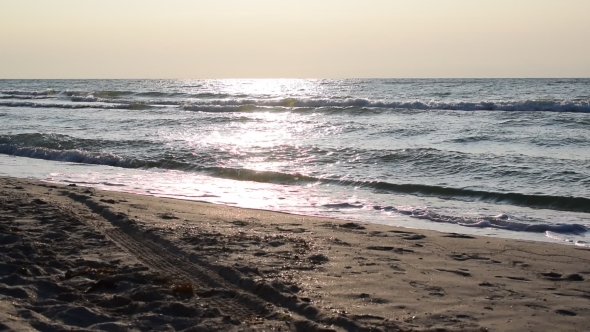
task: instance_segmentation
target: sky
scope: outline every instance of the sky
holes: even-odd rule
[[[590,0],[191,0],[0,0],[0,78],[322,78],[344,78],[485,77],[590,77]]]

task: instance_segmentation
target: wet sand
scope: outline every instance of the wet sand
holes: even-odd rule
[[[326,331],[590,331],[590,250],[582,247],[442,233],[230,207],[211,204],[96,190],[90,188],[59,185],[15,178],[0,178],[0,330],[29,331]]]

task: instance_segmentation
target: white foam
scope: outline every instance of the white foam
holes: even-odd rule
[[[309,108],[335,107],[342,108],[377,108],[400,109],[431,110],[451,110],[474,111],[482,110],[515,111],[544,111],[567,112],[590,112],[590,102],[583,100],[574,101],[562,100],[554,100],[550,101],[542,100],[507,101],[456,102],[428,101],[384,101],[364,99],[360,98],[339,100],[327,99],[296,99],[289,98],[268,100],[260,99],[229,99],[201,100],[185,104],[184,108],[188,110],[203,111],[240,111],[233,108],[222,109],[221,106],[245,106],[249,105],[261,107]],[[210,107],[218,107],[211,110]]]
[[[573,240],[569,239],[566,237],[560,234],[557,234],[550,231],[547,231],[545,232],[547,237],[558,241],[567,242],[573,242]]]
[[[134,107],[132,104],[116,104],[112,105],[96,104],[72,104],[44,103],[26,102],[22,101],[16,102],[8,101],[10,102],[0,102],[0,106],[13,107],[18,107],[41,108],[51,108],[74,109],[92,108],[113,109],[126,109]]]
[[[48,90],[38,91],[17,90],[7,90],[1,91],[1,93],[9,95],[15,95],[30,96],[51,95],[56,93],[56,91],[52,89],[46,89]]]

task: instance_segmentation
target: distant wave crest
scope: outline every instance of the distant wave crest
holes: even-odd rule
[[[78,104],[70,103],[72,104],[62,103],[41,103],[18,101],[19,102],[14,101],[10,102],[4,101],[5,102],[0,102],[0,106],[11,107],[45,108],[73,109],[86,109],[90,108],[95,109],[131,109],[135,110],[142,109],[148,109],[152,106],[140,103],[120,104],[111,104],[107,105],[103,104]]]
[[[262,108],[275,107],[287,109],[300,108],[318,109],[325,108],[370,108],[393,109],[426,110],[448,110],[471,111],[542,111],[565,112],[590,112],[590,102],[583,100],[574,101],[544,100],[504,101],[460,102],[427,101],[374,101],[366,99],[350,99],[342,100],[320,99],[303,99],[287,98],[274,100],[240,99],[229,99],[202,101],[195,103],[187,103],[182,107],[187,110],[209,112],[232,112]]]
[[[15,90],[7,90],[1,91],[0,99],[28,99],[51,98],[66,99],[72,102],[85,104],[74,106],[69,103],[57,104],[11,101],[1,102],[0,106],[15,107],[95,108],[91,103],[101,103],[100,108],[137,108],[140,104],[143,109],[154,105],[166,106],[178,106],[189,111],[212,112],[288,111],[292,111],[297,109],[305,111],[322,112],[346,111],[364,109],[397,110],[426,110],[485,111],[507,111],[530,112],[536,111],[557,112],[569,112],[590,113],[590,101],[586,98],[566,99],[503,100],[462,101],[430,100],[377,100],[362,98],[250,98],[246,95],[232,95],[223,93],[203,92],[190,93],[186,92],[140,91],[115,90],[95,91],[59,91],[51,89],[37,91]],[[115,104],[115,106],[102,106],[105,104]]]
[[[17,90],[6,90],[0,91],[2,94],[9,95],[30,96],[43,96],[52,95],[56,94],[56,91],[52,89],[48,89],[46,90],[37,91]]]

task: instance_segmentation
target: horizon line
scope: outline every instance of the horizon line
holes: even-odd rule
[[[139,77],[121,78],[86,78],[82,77],[66,78],[0,78],[0,80],[251,80],[255,79],[266,80],[335,80],[343,79],[345,80],[360,79],[378,80],[395,79],[467,79],[590,79],[590,76],[580,76],[576,77],[560,76],[534,77],[528,77],[524,76],[520,77],[472,77],[466,76],[468,77],[234,77],[202,78],[143,78]]]

